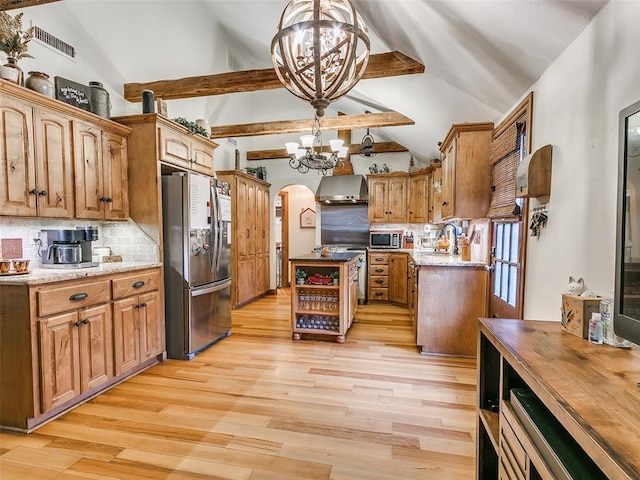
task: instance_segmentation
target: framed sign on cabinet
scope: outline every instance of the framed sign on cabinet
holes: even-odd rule
[[[300,214],[300,228],[315,228],[316,224],[316,214],[314,210],[310,208],[304,208]]]

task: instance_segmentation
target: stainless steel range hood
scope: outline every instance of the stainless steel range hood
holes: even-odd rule
[[[341,175],[337,176],[324,176],[321,180],[317,191],[315,197],[316,202],[321,203],[364,203],[368,202],[368,194],[367,181],[364,175]]]

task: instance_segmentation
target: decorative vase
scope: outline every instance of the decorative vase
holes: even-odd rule
[[[32,71],[28,72],[29,76],[25,81],[25,87],[40,93],[50,98],[54,98],[54,87],[53,83],[49,79],[49,75],[42,72]]]
[[[17,64],[17,60],[12,57],[8,57],[7,62],[2,69],[2,78],[3,78],[19,85],[22,86],[24,85],[24,74],[21,68]]]

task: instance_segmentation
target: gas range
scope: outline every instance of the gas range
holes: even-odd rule
[[[366,253],[368,250],[368,246],[362,245],[344,244],[340,244],[332,245],[326,244],[328,245],[320,245],[315,247],[313,251],[321,251],[324,247],[335,248],[335,252],[342,252],[353,251]]]

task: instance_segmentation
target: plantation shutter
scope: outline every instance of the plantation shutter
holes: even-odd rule
[[[521,134],[525,126],[525,115],[522,115],[493,140],[490,146],[490,161],[493,165],[492,174],[492,194],[490,206],[487,216],[490,218],[519,216],[520,208],[515,199],[515,181],[518,164],[521,158],[521,145],[523,138]]]

